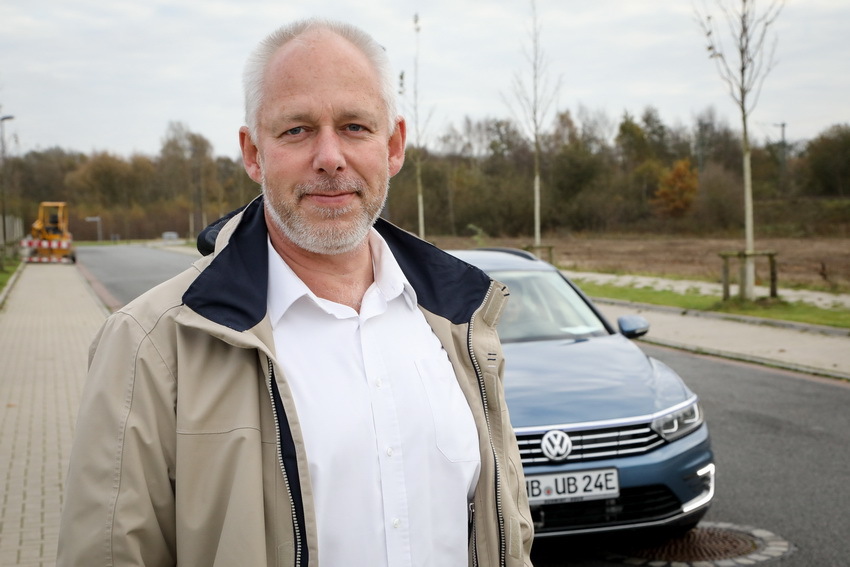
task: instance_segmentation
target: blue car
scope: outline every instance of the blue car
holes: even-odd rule
[[[528,496],[537,537],[645,529],[677,536],[694,527],[708,510],[714,495],[715,467],[708,429],[697,397],[669,366],[643,353],[631,340],[648,332],[648,322],[640,316],[621,317],[615,331],[578,287],[551,265],[524,251],[508,249],[451,250],[452,254],[480,268],[510,288],[510,299],[498,325],[506,359],[505,391],[522,458]]]

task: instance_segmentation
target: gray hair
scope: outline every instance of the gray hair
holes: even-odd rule
[[[245,100],[245,122],[253,139],[257,140],[258,114],[263,102],[263,86],[267,64],[280,47],[309,31],[321,29],[327,30],[349,41],[365,55],[377,73],[380,81],[380,88],[386,109],[389,131],[394,131],[398,116],[397,110],[395,78],[385,49],[364,31],[350,24],[326,19],[312,18],[302,20],[280,27],[260,42],[246,62],[243,74],[243,81]]]

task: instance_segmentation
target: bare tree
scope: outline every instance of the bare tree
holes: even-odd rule
[[[755,257],[751,164],[748,119],[756,105],[765,79],[774,65],[776,38],[769,42],[769,31],[784,6],[784,0],[771,0],[761,13],[756,7],[756,0],[715,0],[716,7],[723,17],[729,34],[728,42],[730,55],[727,57],[727,44],[721,38],[711,11],[703,3],[703,9],[694,8],[696,18],[706,38],[709,57],[714,60],[721,78],[725,83],[740,112],[742,121],[742,140],[745,218],[745,261],[744,280],[741,284],[743,299],[754,299]]]
[[[534,169],[533,193],[534,203],[534,246],[541,246],[540,175],[541,135],[544,121],[557,95],[560,85],[560,78],[552,86],[549,81],[546,62],[541,43],[541,26],[539,22],[535,0],[531,0],[532,23],[529,33],[530,47],[524,48],[524,54],[529,65],[530,75],[528,84],[521,74],[515,74],[513,82],[513,92],[524,119],[533,143]]]

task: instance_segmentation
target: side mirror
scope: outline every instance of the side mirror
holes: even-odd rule
[[[643,316],[637,315],[626,315],[618,318],[617,320],[619,329],[621,334],[630,339],[638,338],[646,334],[649,330],[649,323]]]

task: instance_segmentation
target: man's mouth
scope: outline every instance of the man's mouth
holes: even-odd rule
[[[332,203],[336,201],[346,200],[347,196],[353,195],[360,196],[363,192],[363,187],[361,183],[355,180],[322,180],[318,182],[301,184],[296,187],[296,193],[298,198],[310,197],[319,202],[325,202]]]

